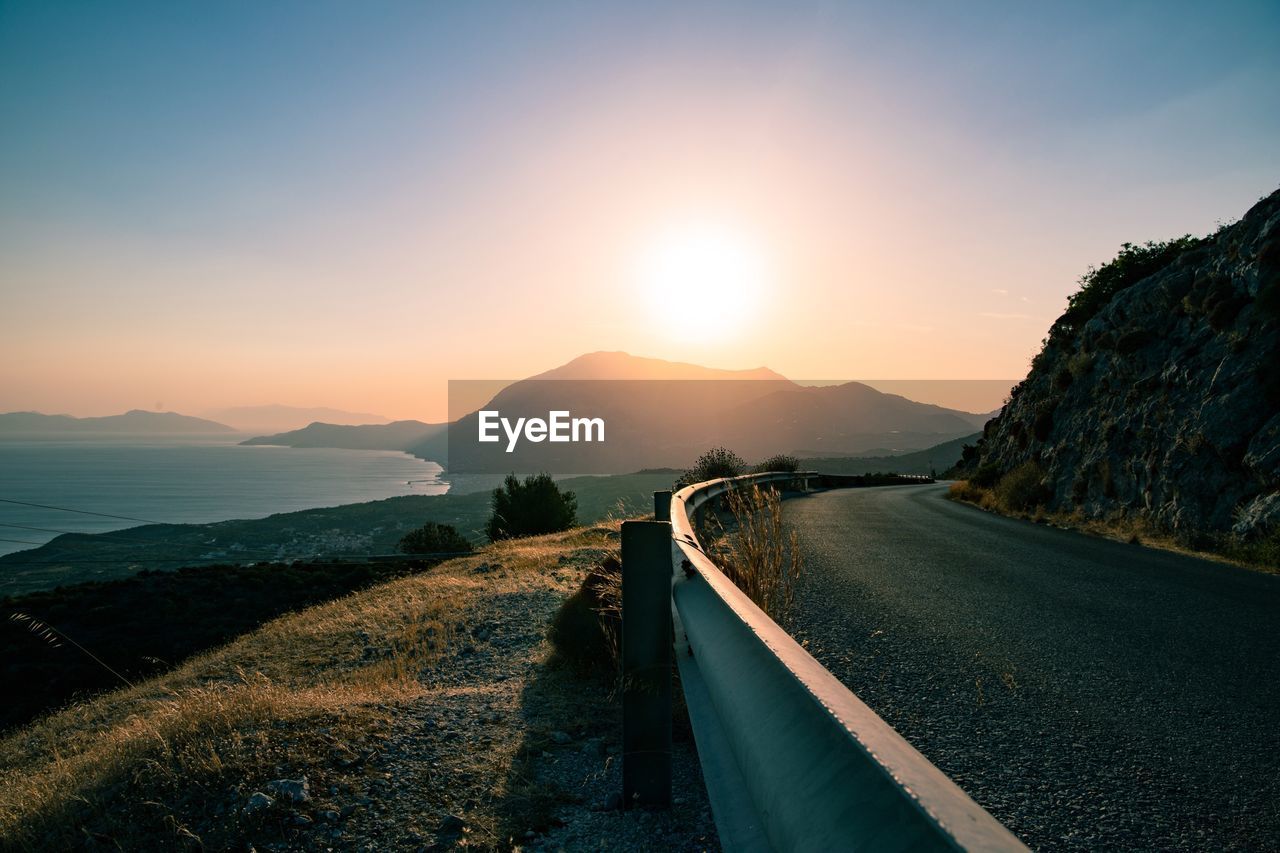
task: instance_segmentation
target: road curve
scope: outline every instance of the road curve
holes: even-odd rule
[[[1280,577],[996,516],[945,499],[945,484],[828,491],[786,501],[783,517],[797,531],[806,565],[794,632],[823,664],[988,810],[1034,848],[1048,850],[1153,849],[1280,849]]]

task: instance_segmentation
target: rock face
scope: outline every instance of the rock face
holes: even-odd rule
[[[1280,194],[1279,190],[1255,205],[1239,222],[1201,240],[1185,240],[1136,281],[1122,285],[1103,305],[1065,314],[1055,323],[1027,378],[1015,388],[1002,414],[988,423],[976,448],[967,448],[960,470],[991,479],[1032,461],[1040,468],[1047,508],[1098,518],[1135,515],[1190,542],[1232,533],[1246,540],[1280,527]]]

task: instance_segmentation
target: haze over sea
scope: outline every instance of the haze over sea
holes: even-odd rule
[[[441,467],[396,451],[380,451],[238,446],[238,436],[228,439],[172,439],[136,438],[72,440],[0,441],[0,498],[171,523],[198,523],[269,516],[276,513],[368,501],[410,494],[444,494],[449,486],[438,479]],[[83,533],[98,533],[135,526],[141,523],[0,502],[0,523]],[[0,526],[0,539],[24,542],[0,541],[0,554],[29,549],[60,534]]]

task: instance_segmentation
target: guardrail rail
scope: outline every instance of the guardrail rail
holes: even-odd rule
[[[806,472],[761,474],[703,482],[678,491],[670,497],[671,605],[674,651],[721,843],[729,850],[1026,850],[1021,842],[873,712],[731,582],[705,553],[695,534],[695,513],[731,489],[770,484],[804,488],[821,475]],[[652,534],[665,535],[656,522],[641,522]],[[655,497],[662,522],[665,493]]]

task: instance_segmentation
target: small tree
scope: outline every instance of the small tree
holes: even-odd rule
[[[438,554],[469,553],[472,549],[472,544],[451,525],[427,522],[423,526],[408,533],[398,542],[398,549],[405,554]]]
[[[677,480],[675,486],[681,487],[713,479],[738,476],[746,472],[747,464],[738,454],[724,447],[715,447],[700,455],[692,467],[684,472]]]
[[[756,466],[755,471],[759,473],[768,472],[789,472],[793,473],[799,470],[799,461],[796,457],[785,454],[777,454],[764,460]]]
[[[513,473],[507,476],[502,487],[495,490],[492,499],[492,514],[486,526],[486,533],[491,541],[556,532],[577,526],[577,497],[572,491],[561,491],[549,475],[545,473],[527,476],[523,482]]]

